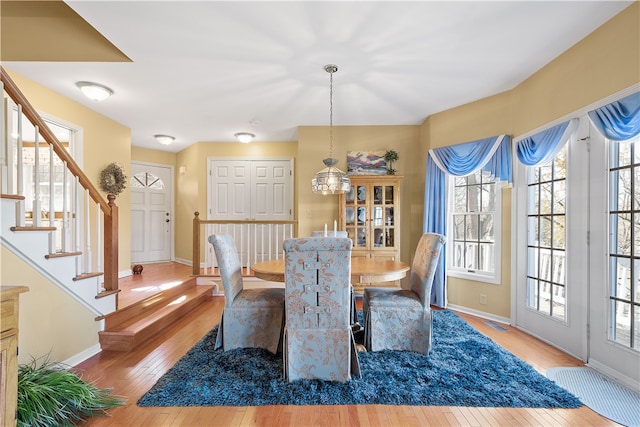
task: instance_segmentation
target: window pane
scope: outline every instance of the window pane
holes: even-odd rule
[[[527,269],[527,275],[529,276],[538,277],[538,260],[539,248],[528,248]]]
[[[453,219],[454,221],[454,236],[453,236],[455,240],[464,240],[464,234],[465,215],[454,215]]]
[[[614,229],[613,224],[611,230],[615,238],[617,239],[614,253],[619,254],[630,255],[631,243],[631,214],[619,214],[617,215],[610,215],[615,218],[616,227]]]
[[[551,225],[552,221],[550,216],[540,216],[540,234],[539,238],[541,247],[551,247],[552,238],[551,229]]]
[[[545,183],[540,185],[540,214],[548,214],[552,212],[552,199],[553,189],[551,183]]]
[[[611,257],[611,261],[613,277],[615,281],[612,285],[610,293],[612,297],[627,299],[630,297],[631,281],[631,275],[630,262],[628,258],[616,257]]]
[[[567,146],[565,145],[557,155],[553,162],[554,174],[554,180],[566,179],[566,160]]]
[[[630,311],[631,305],[625,302],[613,301],[612,300],[614,309],[614,324],[613,326],[614,334],[613,340],[625,346],[630,346],[630,319],[631,315]]]
[[[566,200],[565,181],[554,181],[553,196],[553,211],[557,214],[561,214],[565,213]]]
[[[565,315],[565,303],[564,288],[563,286],[553,285],[552,290],[551,298],[552,302],[552,317],[560,319],[564,319]]]
[[[479,218],[479,240],[485,242],[494,242],[494,215],[489,215],[483,214],[478,216]]]
[[[529,216],[528,219],[528,245],[539,246],[539,228],[538,230],[539,217],[535,216]]]
[[[539,204],[540,190],[538,185],[534,185],[529,187],[528,204],[527,202],[528,211],[527,209],[528,214],[539,214]]]
[[[538,303],[539,298],[538,287],[538,280],[531,278],[527,278],[527,306],[531,308],[538,309],[539,304]]]
[[[566,238],[565,227],[565,215],[557,215],[553,217],[553,233],[552,244],[555,249],[565,249],[566,245],[565,242]]]
[[[477,243],[465,243],[465,268],[470,269],[477,270],[477,251],[478,247]]]
[[[454,245],[453,255],[453,259],[452,262],[454,266],[460,268],[464,268],[464,243],[462,242],[455,242]]]
[[[490,244],[480,244],[479,261],[479,269],[483,271],[494,271],[494,245]]]
[[[491,212],[495,211],[495,201],[496,197],[495,196],[496,187],[495,183],[493,184],[488,184],[482,185],[481,210],[484,212]]]
[[[541,182],[550,181],[552,178],[552,173],[553,167],[552,169],[552,164],[549,164],[539,167],[540,171],[540,180]]]
[[[467,191],[466,187],[456,187],[454,190],[454,212],[467,212],[467,206],[466,195]]]
[[[481,186],[477,185],[470,185],[468,188],[468,212],[479,212],[481,204],[480,202],[481,196]]]
[[[478,240],[478,215],[466,215],[466,227],[465,238],[468,240]]]
[[[617,145],[619,145],[619,155],[617,165],[620,166],[629,166],[631,163],[631,150],[632,144],[630,143],[622,143]]]

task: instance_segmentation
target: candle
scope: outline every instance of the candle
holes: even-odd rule
[[[324,227],[324,237],[327,237],[327,225],[325,222]]]
[[[334,237],[338,236],[337,235],[337,222],[338,221],[334,220]]]

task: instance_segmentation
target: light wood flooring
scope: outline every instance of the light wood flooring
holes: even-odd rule
[[[168,407],[142,408],[136,406],[136,401],[208,331],[219,322],[224,304],[223,297],[212,297],[209,301],[193,311],[155,338],[129,353],[113,352],[101,352],[77,366],[84,378],[94,381],[98,386],[114,388],[112,393],[126,397],[126,405],[111,411],[109,417],[90,419],[85,426],[146,426],[153,427],[176,426],[401,426],[611,426],[618,425],[583,406],[577,409],[546,409],[406,406],[378,405],[310,406],[212,407]],[[543,373],[552,366],[583,366],[580,361],[516,329],[506,326],[508,332],[501,332],[486,324],[482,318],[457,313],[478,330]],[[176,281],[183,280],[190,275],[190,268],[176,263],[146,265],[142,275],[120,281],[126,289],[121,292],[125,301],[130,301],[142,294]]]

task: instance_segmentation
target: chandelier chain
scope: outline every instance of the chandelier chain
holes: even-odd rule
[[[336,72],[334,71],[329,71],[330,75],[330,127],[329,131],[330,135],[330,148],[329,157],[332,158],[333,144],[333,119],[332,121],[333,115],[333,72]]]

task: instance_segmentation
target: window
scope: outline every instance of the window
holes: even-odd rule
[[[610,319],[609,338],[626,347],[640,349],[640,153],[640,138],[636,138],[632,143],[610,143],[609,183],[610,187],[609,195],[609,224],[610,234],[609,257],[609,289]]]
[[[148,188],[157,190],[161,190],[165,189],[165,185],[163,181],[158,177],[151,173],[145,172],[140,172],[131,177],[131,188]]]
[[[448,244],[448,275],[473,280],[500,284],[500,265],[501,195],[500,187],[490,174],[478,170],[472,174],[464,177],[449,176],[449,207]]]
[[[528,228],[527,237],[527,307],[559,320],[566,321],[565,281],[566,273],[566,190],[567,148],[566,144],[551,162],[539,167],[529,167],[527,187],[528,194],[527,213]]]

